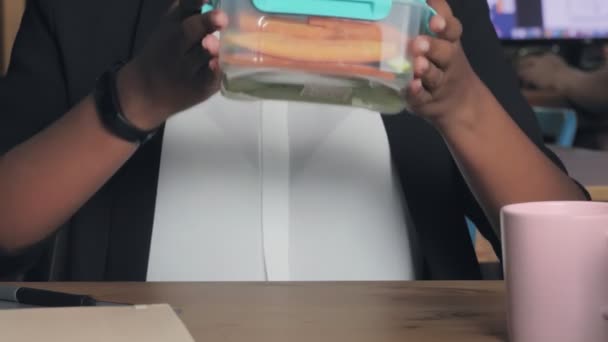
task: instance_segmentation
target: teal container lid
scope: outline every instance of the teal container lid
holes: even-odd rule
[[[251,0],[254,6],[261,12],[277,14],[315,16],[335,17],[360,20],[375,21],[383,20],[389,16],[394,2],[405,4],[414,4],[423,5],[428,8],[431,16],[435,14],[434,10],[427,4],[426,0]],[[203,13],[212,10],[216,7],[218,0],[209,0],[211,1],[203,6]]]
[[[326,16],[373,21],[381,20],[387,17],[391,12],[393,0],[252,0],[253,5],[260,11],[270,13],[295,15],[318,16]]]
[[[201,11],[202,13],[206,13],[211,11],[215,9],[215,5],[211,3],[207,3],[203,5]]]

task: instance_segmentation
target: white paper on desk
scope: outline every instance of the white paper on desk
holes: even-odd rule
[[[0,336],[1,341],[22,342],[38,341],[61,342],[102,341],[125,342],[139,341],[154,342],[191,342],[195,341],[169,305],[149,305],[147,306],[110,307],[47,308],[0,311]]]

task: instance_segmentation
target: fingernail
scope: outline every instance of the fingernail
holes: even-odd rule
[[[219,63],[217,59],[215,58],[209,62],[209,68],[214,71],[218,69],[219,69]]]
[[[428,52],[430,48],[430,46],[429,42],[425,39],[421,39],[417,42],[417,46],[420,51],[424,53]]]
[[[410,86],[411,88],[412,93],[415,95],[419,93],[422,88],[422,83],[420,79],[417,79],[413,80]]]
[[[218,49],[218,44],[216,38],[215,40],[213,36],[207,36],[203,39],[202,43],[203,47],[208,50]]]
[[[438,16],[436,20],[437,24],[437,28],[441,31],[442,31],[446,28],[447,24],[446,20],[442,17]]]
[[[217,24],[221,26],[226,26],[228,22],[228,18],[226,14],[225,13],[221,11],[217,11],[214,18]]]
[[[425,58],[421,58],[419,62],[420,73],[425,73],[428,69],[430,65],[428,60]]]

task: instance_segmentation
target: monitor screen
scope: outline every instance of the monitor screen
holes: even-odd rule
[[[548,39],[552,40],[571,39],[608,39],[608,0],[488,0],[492,20],[500,38],[507,40],[537,40]]]

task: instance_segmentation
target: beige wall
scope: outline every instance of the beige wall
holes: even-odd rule
[[[11,49],[25,6],[25,0],[0,0],[0,57],[0,69],[3,73],[6,69]]]

